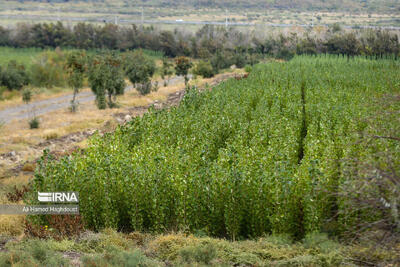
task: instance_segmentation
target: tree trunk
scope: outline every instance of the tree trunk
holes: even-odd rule
[[[76,112],[76,107],[77,109],[76,102],[76,98],[78,93],[78,89],[76,88],[74,88],[73,99],[72,97],[71,104],[71,112]]]
[[[112,108],[113,106],[112,96],[112,92],[110,91],[108,92],[109,102],[109,107]]]

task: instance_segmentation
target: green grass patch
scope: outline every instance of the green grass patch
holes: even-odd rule
[[[29,67],[32,65],[36,57],[44,51],[43,49],[37,48],[20,48],[4,47],[0,47],[0,65],[7,65],[9,61],[14,60],[18,63],[26,66]]]

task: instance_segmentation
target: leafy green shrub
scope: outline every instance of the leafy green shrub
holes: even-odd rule
[[[252,66],[250,65],[246,65],[245,67],[245,71],[248,73],[250,73],[252,70]]]
[[[289,60],[293,58],[295,56],[295,52],[286,47],[281,47],[277,52],[275,56],[279,59]]]
[[[333,241],[328,238],[327,234],[323,233],[311,233],[306,235],[306,236],[303,240],[303,245],[307,248],[312,248],[317,249],[324,253],[327,253],[338,249],[339,248],[339,244]]]
[[[31,101],[32,93],[30,89],[24,89],[22,93],[22,98],[23,102],[25,102],[27,104]]]
[[[234,64],[233,57],[234,56],[230,53],[226,51],[221,52],[219,51],[211,58],[211,62],[210,62],[213,68],[214,72],[214,73],[218,73],[221,69],[225,69],[230,67],[230,66]]]
[[[245,55],[244,55],[241,53],[235,53],[232,60],[233,60],[233,64],[235,64],[237,68],[242,68],[244,67],[246,63],[246,59]]]
[[[28,84],[29,82],[29,77],[23,65],[19,65],[14,61],[10,61],[5,69],[0,67],[0,86],[4,86],[5,87],[9,90],[20,90],[23,86]]]
[[[164,79],[164,87],[166,87],[168,85],[171,74],[172,76],[174,72],[173,68],[173,64],[166,58],[163,58],[162,63],[161,74],[161,78]]]
[[[29,122],[30,129],[38,129],[40,125],[40,122],[38,118],[37,117],[33,117],[35,118],[32,118]]]
[[[314,265],[317,263],[315,257],[311,255],[303,255],[293,258],[282,260],[274,262],[274,265],[277,266],[292,266],[301,267],[312,266],[316,266],[318,265]]]
[[[216,256],[216,248],[211,244],[205,244],[207,245],[202,245],[191,247],[186,247],[180,250],[179,254],[183,261],[187,263],[197,262],[198,263],[202,263],[208,265]]]
[[[195,66],[193,70],[193,74],[202,76],[205,78],[209,78],[214,76],[214,72],[211,63],[207,61],[200,60]]]
[[[0,84],[0,101],[3,100],[3,94],[6,90],[6,87],[5,86],[1,86]]]
[[[90,266],[94,267],[99,266],[99,267],[103,266],[118,267],[133,267],[137,266],[137,267],[141,266],[146,267],[159,266],[163,266],[162,264],[154,260],[147,258],[140,250],[130,251],[121,251],[113,247],[109,247],[103,254],[87,255],[81,258],[84,266]]]
[[[287,234],[276,234],[274,235],[270,235],[266,237],[262,238],[262,240],[273,244],[275,245],[279,245],[283,246],[285,245],[289,245],[293,243],[293,240],[291,236]]]
[[[148,81],[142,84],[138,84],[136,87],[136,88],[139,92],[141,95],[145,95],[149,94],[152,90],[152,85],[150,81]]]
[[[65,62],[65,57],[63,53],[58,50],[53,52],[48,51],[42,53],[38,59],[31,65],[30,72],[31,82],[34,86],[51,88],[55,86],[64,86],[67,79],[67,75],[64,68]]]
[[[125,238],[122,234],[115,231],[111,229],[106,229],[100,233],[96,233],[89,231],[82,233],[74,247],[77,250],[88,253],[102,253],[109,247],[114,247],[120,250],[126,250],[131,248],[134,246],[134,242],[130,239]]]
[[[260,61],[260,55],[256,54],[246,54],[246,64],[250,65],[251,66],[258,64]]]

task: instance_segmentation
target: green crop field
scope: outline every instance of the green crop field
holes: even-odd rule
[[[38,55],[43,52],[43,49],[35,48],[18,48],[4,47],[0,47],[0,65],[3,65],[8,63],[9,61],[14,60],[18,62],[20,64],[22,64],[26,66],[30,66]]]
[[[80,211],[87,226],[95,230],[110,227],[124,231],[135,230],[161,232],[176,230],[202,231],[210,235],[235,239],[261,236],[265,234],[287,233],[299,239],[314,231],[340,232],[360,222],[371,222],[384,218],[386,213],[369,208],[357,210],[352,200],[352,191],[363,177],[369,175],[368,168],[358,171],[358,162],[369,163],[382,169],[389,168],[388,158],[396,169],[400,167],[399,142],[388,138],[371,138],[375,136],[387,136],[399,130],[398,120],[388,118],[400,110],[398,101],[391,103],[388,99],[399,94],[400,62],[392,60],[373,60],[327,56],[310,57],[299,56],[288,62],[273,62],[257,65],[248,78],[237,81],[233,79],[201,93],[193,89],[189,90],[180,106],[169,110],[153,111],[102,137],[95,135],[85,153],[66,157],[59,161],[48,160],[48,154],[40,161],[31,192],[76,191],[80,192]],[[381,192],[370,183],[371,190],[364,191],[372,195],[377,192],[379,196],[389,202],[399,199],[389,190]],[[29,203],[36,203],[36,195],[32,193],[27,199]],[[384,119],[368,120],[383,115]]]

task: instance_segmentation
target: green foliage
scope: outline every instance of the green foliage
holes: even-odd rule
[[[166,86],[168,85],[170,76],[174,74],[173,65],[167,58],[163,58],[162,63],[161,74],[161,78],[167,80],[164,80],[164,86]]]
[[[30,66],[33,62],[36,57],[40,55],[43,51],[42,49],[36,48],[21,48],[5,47],[1,46],[0,49],[0,65],[3,66],[7,65],[10,61],[15,61],[19,65],[23,65],[27,67],[29,69]]]
[[[56,86],[64,86],[67,79],[67,76],[64,69],[65,63],[65,57],[64,53],[59,50],[51,51],[43,52],[39,57],[35,59],[34,63],[30,66],[30,73],[31,81],[32,85],[39,87],[45,87],[50,88]]]
[[[23,103],[24,101],[27,105],[31,100],[32,93],[30,89],[24,89],[22,93],[22,97]]]
[[[120,95],[124,93],[125,83],[121,60],[119,56],[113,53],[107,53],[109,54],[95,56],[92,60],[91,65],[89,71],[89,81],[91,88],[93,92],[96,96],[96,102],[99,109],[105,109],[107,106],[111,108],[115,106],[115,100],[116,95]],[[108,100],[106,100],[106,93],[108,97]]]
[[[342,27],[339,25],[341,24],[335,23],[334,24],[330,26],[330,30],[334,33],[336,33],[342,31]]]
[[[277,54],[276,55],[275,54],[276,58],[281,59],[288,60],[292,59],[295,55],[295,52],[291,50],[288,48],[284,47],[284,48],[278,50]]]
[[[28,84],[29,82],[29,78],[24,66],[22,65],[17,64],[16,61],[10,61],[7,66],[7,67],[3,69],[3,68],[0,67],[0,86],[4,86],[5,87],[9,90],[20,90],[23,86]]]
[[[248,73],[250,73],[252,71],[253,67],[250,65],[246,65],[245,67],[245,71]]]
[[[136,87],[137,91],[142,95],[146,95],[150,93],[152,89],[152,85],[150,81],[148,81],[142,84],[138,84]]]
[[[88,231],[81,235],[78,242],[74,244],[73,249],[76,250],[87,253],[102,253],[111,247],[116,248],[120,250],[128,250],[132,248],[135,244],[130,240],[125,238],[122,234],[110,229],[106,229],[100,233],[96,233]]]
[[[151,90],[151,83],[149,82],[154,73],[156,69],[155,62],[150,58],[144,55],[141,50],[137,50],[132,53],[127,55],[125,59],[125,71],[127,76],[133,85],[138,84],[137,88],[139,92],[143,95],[148,94]]]
[[[4,100],[3,95],[3,94],[6,90],[6,87],[2,86],[0,86],[0,101],[3,100]]]
[[[309,235],[301,242],[292,242],[288,236],[280,235],[274,235],[254,240],[247,240],[232,242],[225,239],[218,239],[207,237],[198,238],[191,235],[173,234],[155,236],[136,232],[128,234],[117,233],[108,229],[99,233],[88,232],[84,233],[77,239],[68,239],[57,241],[53,239],[43,240],[28,240],[16,241],[7,237],[1,237],[1,242],[6,244],[0,258],[0,266],[10,266],[11,260],[17,266],[70,266],[67,260],[61,258],[61,253],[78,257],[83,266],[163,266],[167,263],[171,266],[307,266],[354,266],[354,264],[370,263],[376,265],[384,264],[397,266],[398,258],[398,250],[393,247],[389,249],[358,245],[346,246],[329,240],[325,235],[314,233]],[[77,261],[73,260],[71,264]]]
[[[82,258],[82,263],[83,261],[84,266],[100,267],[104,266],[117,267],[150,267],[163,266],[161,263],[146,257],[140,250],[128,251],[121,251],[113,247],[109,247],[103,254],[87,255]]]
[[[199,75],[204,77],[205,78],[209,78],[214,76],[214,73],[212,65],[208,62],[206,61],[200,60],[195,66],[193,70],[193,74]]]
[[[232,60],[233,60],[233,64],[234,64],[239,68],[243,68],[246,64],[246,58],[244,54],[242,53],[235,53]]]
[[[205,244],[207,245],[202,245],[190,247],[190,246],[184,248],[180,250],[179,254],[183,261],[184,262],[189,264],[194,262],[201,263],[208,265],[209,265],[211,261],[215,258],[216,258],[217,254],[216,248],[211,244]]]
[[[230,67],[230,66],[234,64],[232,58],[232,54],[225,51],[223,52],[218,51],[211,59],[211,64],[213,68],[215,73],[218,73],[221,69],[225,69]]]
[[[287,234],[300,241],[308,234],[322,230],[330,218],[336,222],[335,232],[355,222],[347,219],[354,211],[349,208],[345,197],[339,196],[344,184],[349,181],[343,161],[350,156],[373,153],[357,148],[358,133],[367,126],[362,119],[379,109],[375,106],[376,100],[387,94],[396,93],[398,89],[394,86],[399,76],[399,63],[391,60],[376,61],[359,58],[349,61],[345,58],[332,56],[313,57],[301,56],[285,63],[275,62],[255,66],[247,79],[229,80],[210,91],[199,92],[192,88],[186,94],[180,106],[169,110],[151,112],[118,129],[113,134],[93,137],[85,153],[63,159],[59,162],[48,159],[49,155],[44,156],[35,175],[32,191],[80,191],[80,211],[88,227],[97,230],[108,226],[116,229],[143,230],[159,232],[181,229],[194,232],[203,231],[210,235],[239,239],[274,234]],[[357,213],[366,221],[382,217],[371,218],[366,213]],[[378,144],[374,151],[384,151],[385,147]],[[381,193],[389,200],[391,196],[388,191]],[[35,196],[31,195],[29,203],[36,203]],[[389,120],[385,127],[391,128]],[[398,153],[394,157],[398,162]]]
[[[17,246],[12,244],[7,246],[8,250],[9,251],[1,253],[0,258],[0,265],[5,267],[10,266],[63,266],[70,266],[68,260],[62,257],[62,255],[58,253],[53,251],[52,247],[47,243],[43,241],[33,239],[25,242]]]
[[[159,89],[159,82],[157,81],[155,81],[153,87],[152,85],[152,89],[151,90],[155,92],[157,92]]]
[[[190,62],[189,58],[182,56],[175,59],[175,71],[176,75],[185,77],[185,83],[186,85],[188,80],[187,78],[188,72],[191,67],[192,67],[192,63]]]
[[[330,251],[334,251],[338,249],[339,248],[339,244],[329,239],[327,234],[323,233],[310,233],[304,238],[303,243],[304,247],[310,249],[315,249],[323,253],[329,253]]]
[[[29,123],[30,129],[38,129],[40,125],[39,119],[36,117],[32,118],[30,121],[29,119]]]
[[[76,97],[79,92],[79,90],[83,87],[83,83],[85,75],[87,68],[86,64],[87,58],[85,51],[73,51],[67,55],[65,67],[68,75],[68,85],[73,88],[73,98],[71,101],[71,112],[75,112],[77,108]]]

